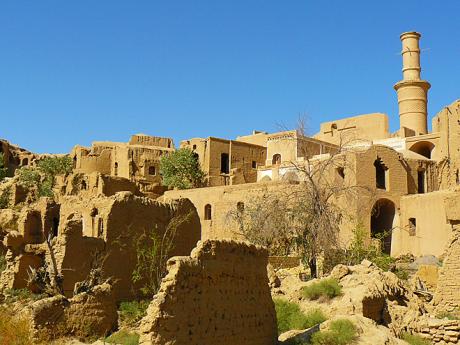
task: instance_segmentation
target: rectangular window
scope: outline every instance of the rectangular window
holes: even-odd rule
[[[409,235],[411,236],[415,236],[416,234],[416,218],[409,218]]]
[[[257,168],[257,162],[256,161],[252,161],[252,168],[255,169]]]
[[[419,170],[418,173],[418,193],[425,193],[425,171],[423,170]]]

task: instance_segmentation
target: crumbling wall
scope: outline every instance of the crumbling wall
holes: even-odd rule
[[[460,321],[458,320],[437,319],[431,318],[425,317],[427,318],[422,318],[416,323],[415,327],[411,327],[412,331],[417,334],[426,339],[432,344],[447,345],[451,345],[458,344],[460,339]]]
[[[36,301],[24,311],[24,315],[29,316],[31,327],[34,333],[34,338],[41,341],[54,339],[62,337],[75,336],[80,338],[95,337],[105,337],[116,328],[118,319],[116,305],[112,295],[112,290],[110,284],[104,283],[93,288],[91,292],[85,292],[68,299],[61,295],[56,296]]]
[[[242,242],[208,240],[200,243],[193,251],[190,257],[177,257],[170,259],[168,267],[169,273],[163,280],[160,290],[149,307],[147,315],[141,322],[141,344],[211,345],[234,345],[238,344],[253,345],[266,345],[275,344],[277,340],[277,327],[275,311],[268,284],[267,269],[267,250]]]
[[[439,274],[438,283],[434,299],[434,304],[439,312],[450,312],[457,311],[460,307],[460,295],[459,291],[460,283],[460,227],[457,227],[453,232],[452,240],[446,251],[446,256]]]

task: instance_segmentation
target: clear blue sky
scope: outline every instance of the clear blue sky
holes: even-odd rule
[[[423,34],[421,48],[427,48],[422,57],[422,76],[433,84],[428,98],[430,118],[440,109],[460,97],[460,1],[409,0],[379,1],[240,0],[126,1],[117,0],[41,1],[1,0],[0,5],[0,137],[37,152],[67,152],[76,144],[88,145],[94,140],[127,141],[130,135],[138,132],[174,138],[177,146],[182,138],[213,136],[230,138],[249,133],[254,129],[276,132],[279,123],[294,127],[298,114],[307,114],[312,132],[316,132],[320,122],[370,112],[383,112],[389,114],[391,130],[398,128],[397,104],[393,84],[401,79],[400,32],[416,30]]]

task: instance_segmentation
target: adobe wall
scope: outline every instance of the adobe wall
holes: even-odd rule
[[[238,226],[229,216],[229,212],[236,209],[238,202],[246,203],[251,201],[255,196],[267,191],[271,191],[276,193],[276,191],[285,189],[288,184],[281,182],[257,183],[253,183],[231,186],[223,186],[202,188],[186,190],[177,190],[167,191],[161,199],[167,202],[183,198],[190,200],[196,208],[201,224],[201,234],[202,240],[211,239],[241,239],[242,237],[238,233]],[[211,205],[211,219],[206,219],[205,214],[205,205]]]
[[[273,345],[277,343],[277,324],[275,311],[268,283],[267,268],[267,250],[242,242],[218,241],[201,241],[189,257],[177,257],[170,259],[168,266],[168,274],[163,280],[159,291],[148,308],[147,315],[141,322],[140,329],[141,335],[140,344],[214,345],[234,345],[238,344],[251,345]]]
[[[458,312],[460,308],[460,295],[459,291],[460,283],[460,228],[458,225],[454,228],[451,240],[446,251],[446,255],[439,273],[437,288],[434,297],[434,304],[438,312]]]
[[[343,119],[321,123],[319,133],[313,136],[314,138],[338,145],[341,144],[348,144],[357,140],[369,140],[384,139],[390,137],[388,121],[387,115],[382,113],[371,113],[352,117],[348,117]]]
[[[436,155],[441,160],[439,169],[440,173],[440,188],[443,189],[452,188],[459,184],[460,184],[460,152],[458,149],[460,146],[460,129],[458,124],[460,120],[460,100],[457,100],[446,107],[437,114],[432,120],[433,132],[439,132],[440,136],[439,145],[436,149]]]
[[[393,233],[393,247],[395,256],[410,253],[416,256],[429,255],[439,256],[443,254],[446,246],[449,242],[451,234],[451,227],[446,216],[447,209],[446,205],[446,201],[450,195],[455,195],[453,192],[439,191],[426,194],[418,194],[405,196],[401,197],[400,206],[400,227],[396,228]],[[411,226],[410,219],[415,220],[415,227]]]

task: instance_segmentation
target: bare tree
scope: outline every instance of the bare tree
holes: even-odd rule
[[[286,187],[282,189],[271,190],[267,189],[255,196],[242,207],[238,207],[229,213],[229,217],[238,223],[239,230],[244,237],[254,243],[268,247],[272,255],[281,255],[296,254],[301,256],[303,263],[309,266],[313,277],[317,276],[316,259],[327,252],[342,248],[339,238],[340,225],[346,210],[340,206],[347,198],[355,197],[357,193],[367,189],[356,185],[352,175],[354,170],[350,165],[350,144],[346,145],[340,137],[338,145],[325,143],[305,136],[305,121],[300,119],[295,134],[291,132],[292,140],[296,140],[297,155],[300,159],[292,161],[285,165],[285,169],[291,171],[294,175],[293,181],[287,181]]]

